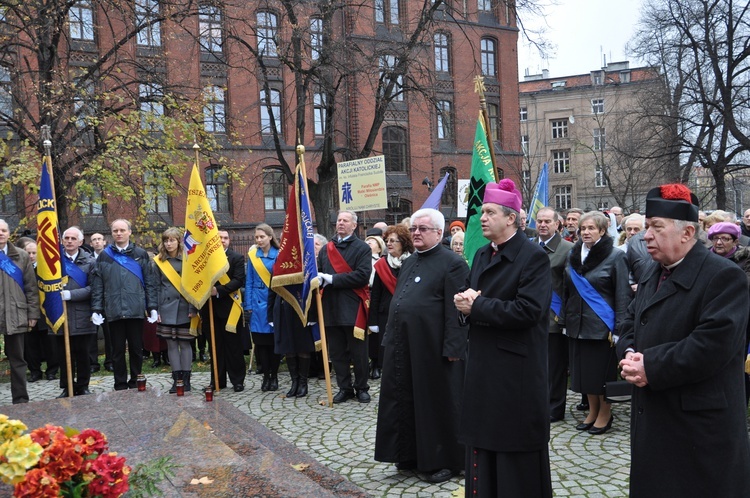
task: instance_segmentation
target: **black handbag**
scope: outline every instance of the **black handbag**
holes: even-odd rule
[[[617,403],[630,402],[631,400],[633,385],[625,380],[618,380],[616,381],[605,382],[605,392],[604,397],[607,402],[612,403]]]

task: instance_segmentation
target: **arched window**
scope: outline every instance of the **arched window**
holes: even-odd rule
[[[446,183],[441,199],[441,208],[450,208],[453,210],[457,210],[457,192],[458,194],[457,171],[455,167],[445,167],[440,169],[440,177],[441,181],[446,174],[450,175]]]
[[[481,69],[482,75],[495,78],[497,75],[496,50],[496,43],[493,39],[483,38],[480,43],[480,51]]]
[[[274,168],[269,168],[264,170],[263,177],[264,205],[265,211],[285,211],[288,194],[287,180],[284,174],[280,169]]]
[[[448,35],[444,33],[436,33],[434,37],[435,70],[438,72],[450,73],[450,48]]]
[[[383,153],[385,157],[386,172],[395,172],[404,173],[408,171],[407,138],[406,129],[396,126],[383,127],[382,138]]]

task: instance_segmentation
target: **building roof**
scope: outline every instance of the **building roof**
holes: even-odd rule
[[[628,62],[611,63],[601,69],[582,74],[558,77],[554,78],[548,78],[546,69],[542,75],[527,75],[524,81],[519,82],[519,94],[560,90],[566,88],[577,88],[592,87],[594,75],[603,74],[602,81],[604,85],[615,85],[654,80],[658,75],[658,69],[654,67],[642,67],[630,69]],[[629,74],[630,82],[622,82],[626,74]]]

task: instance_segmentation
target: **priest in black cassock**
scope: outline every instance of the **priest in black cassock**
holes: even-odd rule
[[[479,249],[474,257],[467,290],[455,295],[455,303],[463,321],[470,322],[466,378],[461,407],[459,439],[466,447],[465,496],[500,496],[512,498],[539,498],[552,496],[548,443],[550,434],[548,386],[548,332],[552,282],[549,259],[541,246],[530,242],[520,227],[521,196],[510,179],[486,185],[481,216],[483,236],[492,242]]]
[[[458,322],[453,297],[465,283],[470,268],[461,257],[441,244],[445,223],[443,214],[433,209],[420,209],[412,215],[410,230],[416,252],[403,262],[390,307],[388,321],[382,344],[385,349],[376,434],[375,459],[384,462],[394,462],[399,470],[415,469],[427,475],[426,481],[443,482],[458,474],[464,463],[464,450],[457,440],[458,421],[466,351],[467,329]]]

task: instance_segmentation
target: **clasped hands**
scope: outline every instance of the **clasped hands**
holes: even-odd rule
[[[458,311],[465,315],[469,315],[471,313],[471,309],[474,302],[481,294],[481,291],[476,291],[470,288],[462,292],[460,292],[454,295],[454,303]]]
[[[622,370],[621,373],[622,378],[638,387],[645,387],[648,383],[645,370],[643,354],[638,352],[628,352],[623,360],[621,360],[619,364]]]

